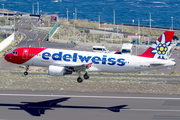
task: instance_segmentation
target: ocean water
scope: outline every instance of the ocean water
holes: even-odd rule
[[[150,23],[150,13],[151,15],[151,25],[153,26],[168,27],[172,27],[172,23],[173,24],[173,28],[180,28],[180,0],[125,0],[38,0],[40,1],[34,0],[0,0],[0,8],[2,9],[3,7],[3,3],[5,9],[10,9],[8,10],[23,12],[28,13],[32,13],[33,11],[33,4],[34,6],[34,12],[36,15],[37,11],[37,2],[39,2],[39,6],[40,14],[45,14],[43,13],[52,14],[58,14],[59,17],[67,17],[67,7],[69,12],[68,13],[69,19],[73,19],[73,13],[75,13],[75,7],[77,10],[77,19],[87,19],[90,21],[99,21],[99,17],[97,16],[100,16],[100,21],[102,22],[106,22],[113,23],[114,21],[114,14],[113,9],[115,12],[115,22],[118,23],[134,24],[138,24],[138,18],[141,25],[149,25]],[[134,23],[131,21],[134,20]]]

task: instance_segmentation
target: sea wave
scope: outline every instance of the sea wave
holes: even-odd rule
[[[57,0],[53,1],[50,2],[60,2]]]
[[[161,8],[160,7],[162,8],[164,7],[168,7],[170,6],[153,6],[155,7],[159,8],[157,7]]]
[[[62,0],[55,0],[50,2],[56,2],[54,3],[58,2],[62,2]]]
[[[161,4],[167,4],[164,2],[152,2],[150,3]]]

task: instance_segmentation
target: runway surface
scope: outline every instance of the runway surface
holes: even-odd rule
[[[11,91],[1,91],[0,96],[0,120],[33,120],[31,119],[40,120],[56,120],[58,119],[67,120],[115,120],[119,119],[126,120],[159,120],[161,119],[172,120],[180,119],[180,99],[179,95],[160,95],[130,94],[100,93],[86,93],[64,92],[59,93],[51,92],[45,92]]]

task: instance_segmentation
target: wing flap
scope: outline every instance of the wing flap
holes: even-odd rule
[[[72,68],[76,71],[83,70],[81,71],[86,71],[88,69],[92,67],[92,63],[88,63],[84,64],[80,63],[72,63],[62,62],[58,64],[60,65],[59,66],[68,68],[68,67]]]
[[[64,67],[77,67],[86,66],[88,64],[77,63],[73,63],[61,62],[59,65],[59,66]]]
[[[101,72],[102,70],[95,67],[91,67],[85,71],[89,72]]]

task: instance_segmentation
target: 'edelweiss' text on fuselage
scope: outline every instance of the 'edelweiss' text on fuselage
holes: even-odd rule
[[[111,65],[115,65],[117,64],[119,66],[124,66],[125,64],[125,59],[121,58],[120,58],[116,60],[117,59],[112,57],[108,58],[107,59],[107,55],[101,55],[103,56],[102,58],[98,56],[93,56],[95,57],[90,56],[86,56],[78,55],[78,53],[73,53],[73,55],[69,54],[64,54],[63,56],[63,52],[55,53],[54,53],[51,55],[52,54],[48,52],[44,52],[43,54],[42,52],[42,58],[45,60],[49,60],[51,56],[52,58],[53,60],[57,61],[61,61],[62,59],[67,62],[77,62],[77,58],[79,58],[82,63],[84,62],[89,63],[89,62],[91,59],[93,64],[98,64],[107,65],[105,64]],[[100,62],[101,61],[103,62]]]

